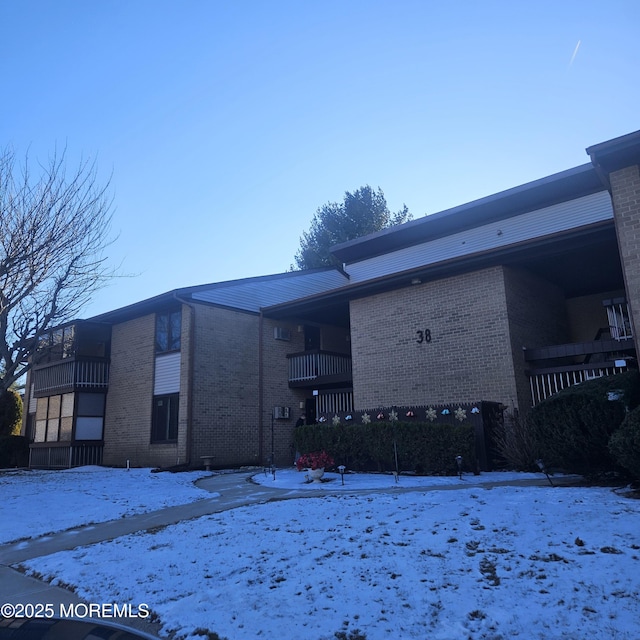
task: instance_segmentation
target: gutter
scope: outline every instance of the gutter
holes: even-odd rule
[[[189,361],[187,372],[187,414],[186,445],[185,449],[186,459],[185,463],[190,467],[192,451],[192,436],[193,428],[192,424],[193,416],[193,390],[194,370],[195,338],[196,334],[195,327],[195,305],[174,293],[173,296],[175,300],[186,306],[190,309],[190,336],[188,357]]]
[[[258,461],[261,465],[264,461],[264,448],[263,444],[264,436],[263,414],[264,406],[264,401],[263,384],[264,380],[263,371],[263,322],[264,318],[262,308],[259,313],[259,328],[258,363],[258,436],[259,440],[258,445]]]

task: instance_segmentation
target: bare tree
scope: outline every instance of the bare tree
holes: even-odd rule
[[[109,181],[103,186],[98,185],[95,163],[82,161],[76,170],[68,172],[65,153],[56,153],[43,165],[38,165],[37,177],[33,177],[31,171],[32,163],[27,155],[22,163],[18,163],[13,149],[0,150],[0,389],[6,390],[27,371],[40,337],[53,327],[73,319],[95,291],[116,274],[106,264],[105,248],[112,242],[107,238],[110,231],[112,200],[108,193]]]

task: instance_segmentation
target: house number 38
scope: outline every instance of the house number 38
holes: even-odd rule
[[[430,343],[432,339],[430,328],[425,330],[420,330],[416,331],[417,336],[416,340],[418,344],[426,343]]]

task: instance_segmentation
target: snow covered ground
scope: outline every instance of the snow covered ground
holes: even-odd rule
[[[347,477],[350,488],[384,485],[386,492],[355,495],[341,487],[338,475],[325,487],[301,486],[319,495],[241,508],[157,530],[25,562],[26,569],[56,583],[72,584],[83,599],[96,603],[148,604],[164,624],[164,632],[201,639],[207,629],[231,640],[266,638],[377,640],[396,638],[497,640],[510,638],[579,640],[604,639],[634,640],[640,636],[640,502],[606,488],[466,487],[455,491],[397,492],[389,476]],[[88,489],[100,473],[85,473],[79,494],[78,472],[59,474],[70,479],[67,488],[61,479],[56,491],[75,493],[76,520],[91,506],[89,519],[95,519],[93,504],[100,492]],[[108,493],[126,510],[127,496],[141,504],[131,482],[122,484],[125,471],[114,470]],[[282,489],[282,496],[299,487],[304,474],[279,471],[276,480],[260,475],[259,480]],[[400,484],[469,484],[476,479],[402,478]],[[38,490],[27,488],[37,476],[25,476],[24,506]],[[164,492],[189,490],[169,475]],[[508,478],[504,474],[483,474],[483,480]],[[28,508],[11,517],[30,517]],[[186,495],[202,497],[197,488]]]
[[[43,535],[82,525],[109,521],[137,513],[141,513],[211,497],[211,494],[194,486],[194,481],[201,477],[211,475],[204,472],[191,472],[182,474],[152,473],[150,469],[109,469],[93,466],[59,471],[18,471],[0,474],[0,543]]]

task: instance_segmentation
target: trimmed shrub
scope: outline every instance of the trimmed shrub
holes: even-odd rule
[[[19,394],[11,389],[0,393],[0,437],[14,435],[19,435],[21,427],[23,406],[22,400]]]
[[[545,400],[532,409],[528,422],[531,428],[536,455],[542,457],[548,467],[559,467],[569,472],[591,475],[615,468],[615,463],[609,452],[608,444],[611,436],[618,429],[625,417],[627,407],[636,407],[639,400],[639,379],[636,371],[595,379],[567,388]]]
[[[448,425],[425,423],[384,421],[367,424],[356,424],[332,426],[326,425],[308,425],[296,429],[295,438],[296,448],[303,453],[325,450],[332,456],[337,464],[343,464],[353,471],[395,471],[397,456],[399,470],[428,474],[457,474],[456,456],[461,454],[466,468],[475,471],[476,465],[474,430],[470,424]]]
[[[14,435],[10,436],[0,437],[0,468],[4,468],[27,467],[29,459],[29,446],[27,437]]]
[[[640,406],[629,412],[619,428],[612,436],[609,443],[609,449],[612,456],[617,463],[631,474],[636,480],[640,481]]]

